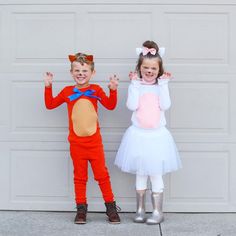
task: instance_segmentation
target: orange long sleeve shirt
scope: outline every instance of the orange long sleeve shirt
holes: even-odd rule
[[[98,105],[98,100],[106,109],[112,110],[116,107],[117,101],[117,90],[110,90],[110,94],[111,95],[107,96],[102,88],[98,85],[94,84],[90,84],[90,87],[83,88],[78,90],[83,93],[88,90],[93,90],[94,93],[91,95],[98,97],[99,99],[93,97],[89,97],[85,95],[82,95],[78,98],[72,101],[68,97],[76,93],[72,90],[76,87],[74,86],[68,86],[61,90],[61,91],[57,96],[53,97],[52,91],[52,87],[45,87],[45,104],[47,109],[53,109],[59,106],[65,102],[67,105],[68,112],[69,130],[69,134],[68,138],[69,142],[75,143],[87,142],[93,138],[100,137],[100,129],[97,115]]]

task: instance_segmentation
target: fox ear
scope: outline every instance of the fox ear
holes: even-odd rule
[[[76,56],[74,55],[69,55],[68,57],[71,63],[75,61],[76,60]]]
[[[87,55],[86,57],[86,61],[87,60],[91,62],[93,62],[93,55]]]

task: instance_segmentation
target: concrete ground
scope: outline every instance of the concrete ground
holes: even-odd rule
[[[88,213],[88,222],[84,225],[74,225],[73,220],[76,212],[49,212],[15,211],[0,211],[0,236],[80,236],[159,236],[160,233],[158,225],[151,226],[144,224],[133,223],[133,219],[134,213],[120,213],[122,223],[118,225],[112,225],[108,223],[105,213]],[[195,213],[191,214],[187,213],[165,213],[165,220],[161,225],[163,236],[236,236],[236,213]]]

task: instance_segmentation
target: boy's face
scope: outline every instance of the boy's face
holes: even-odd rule
[[[92,72],[91,67],[91,66],[85,63],[83,65],[80,63],[75,61],[74,63],[73,61],[71,72],[72,77],[76,83],[77,87],[81,88],[88,87],[90,79],[92,78],[95,73],[94,69]]]

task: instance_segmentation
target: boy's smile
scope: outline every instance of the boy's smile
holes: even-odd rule
[[[78,88],[82,88],[87,87],[89,86],[89,82],[91,78],[92,78],[95,73],[94,69],[92,72],[91,67],[91,66],[85,63],[83,65],[80,63],[75,61],[72,66],[71,73],[72,77],[76,83],[76,85]]]

